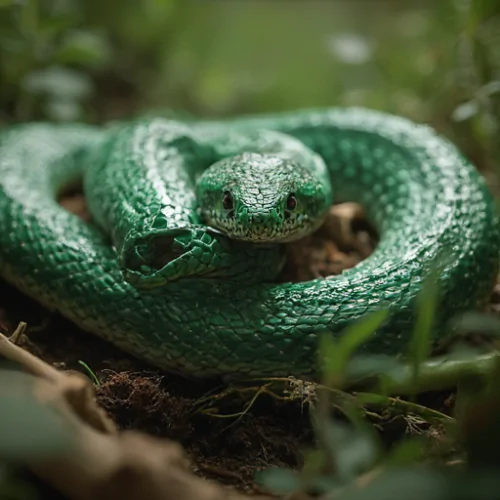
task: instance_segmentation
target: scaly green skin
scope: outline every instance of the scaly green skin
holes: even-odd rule
[[[492,200],[476,170],[448,143],[428,128],[397,117],[360,109],[335,109],[236,119],[228,122],[202,122],[185,125],[160,119],[144,121],[110,130],[80,125],[29,124],[9,129],[0,134],[0,271],[3,277],[31,296],[87,329],[157,366],[195,376],[224,375],[246,376],[283,375],[307,376],[314,373],[318,335],[328,328],[336,336],[350,323],[368,312],[389,306],[391,319],[363,346],[365,352],[401,353],[411,332],[415,299],[436,256],[445,264],[441,279],[442,299],[437,334],[444,331],[440,328],[454,313],[486,303],[498,269],[500,238]],[[204,225],[196,208],[195,179],[213,163],[247,149],[255,152],[253,138],[245,147],[245,136],[253,137],[262,128],[293,135],[322,157],[328,168],[334,201],[360,201],[380,233],[380,243],[368,259],[337,277],[301,283],[272,283],[282,261],[278,248],[231,240]],[[107,228],[108,235],[62,209],[54,200],[62,186],[83,176],[90,209],[99,228]],[[279,133],[256,152],[274,153],[284,137]],[[297,147],[310,161],[313,156]],[[294,154],[284,159],[294,161]]]

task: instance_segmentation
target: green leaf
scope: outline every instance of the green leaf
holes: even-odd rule
[[[258,472],[256,475],[256,481],[274,493],[281,495],[289,494],[299,490],[300,486],[300,481],[296,472],[290,469],[282,468],[271,468]]]
[[[49,118],[55,121],[76,121],[82,116],[82,107],[77,101],[69,99],[62,99],[50,98],[46,103],[44,107],[46,113]]]
[[[382,394],[374,393],[368,393],[362,392],[364,393],[359,393],[355,396],[359,402],[363,404],[386,404],[388,400],[388,397]]]
[[[322,469],[325,463],[325,452],[321,449],[313,449],[307,451],[304,455],[304,465],[300,473],[301,478],[303,482],[307,484],[314,478],[320,475]]]
[[[339,384],[345,374],[347,364],[351,356],[358,347],[364,342],[378,329],[388,316],[388,310],[381,310],[365,316],[344,330],[341,334],[338,340],[334,340],[331,336],[327,335],[323,336],[320,346],[320,354],[322,358],[323,376],[326,385]]]
[[[330,333],[325,333],[320,337],[319,346],[319,352],[320,364],[322,375],[322,379],[326,385],[332,385],[335,383],[334,378],[337,371],[337,367],[333,365],[334,361],[336,358],[337,343]]]
[[[388,316],[388,310],[380,310],[365,316],[359,320],[354,324],[346,329],[340,339],[339,344],[339,350],[338,354],[344,363],[348,358],[355,350],[355,349],[365,341],[378,329]]]
[[[85,370],[95,385],[99,386],[100,382],[97,376],[94,371],[90,368],[88,364],[82,360],[78,360],[78,362]]]
[[[372,439],[372,435],[366,432],[362,432],[358,429],[336,420],[329,422],[327,432],[329,442],[328,445],[334,457],[337,476],[342,481],[348,482],[352,480],[361,473],[367,471],[374,463],[378,457],[379,451],[377,442]]]
[[[477,95],[481,98],[487,97],[500,93],[500,81],[496,80],[488,83],[479,89],[478,88]]]
[[[32,392],[33,388],[33,378],[23,373],[4,370],[0,372],[0,405],[2,409],[0,413],[0,460],[14,461],[41,456],[45,457],[67,451],[71,443],[69,430],[61,425],[60,419],[46,406],[41,405],[35,398]]]
[[[403,499],[408,500],[457,500],[456,496],[450,496],[450,489],[452,484],[445,475],[435,470],[420,468],[396,468],[389,469],[376,477],[366,486],[362,488],[352,487],[341,496],[341,500],[399,500]]]
[[[91,32],[79,31],[74,31],[64,39],[55,55],[55,62],[62,65],[69,64],[78,64],[89,67],[94,67],[102,65],[109,61],[110,55],[110,49],[106,41],[103,37]]]
[[[77,21],[73,15],[58,13],[60,14],[49,17],[44,17],[39,28],[39,32],[40,36],[47,40],[50,40],[55,43],[54,51],[57,47],[62,36],[63,36],[71,30]],[[54,56],[50,54],[51,60]]]
[[[401,361],[394,356],[384,355],[377,355],[358,355],[349,360],[347,365],[346,376],[350,384],[358,383],[365,379],[384,374],[384,375],[403,366]]]
[[[432,329],[439,300],[439,278],[442,267],[442,262],[435,261],[428,275],[425,279],[419,295],[417,299],[417,316],[414,329],[409,347],[409,357],[412,362],[414,383],[417,384],[421,364],[428,358],[431,348],[431,339]]]
[[[465,121],[475,116],[479,113],[480,109],[479,103],[474,99],[461,104],[455,108],[453,112],[451,117],[454,122],[459,122]]]
[[[422,438],[416,437],[417,438],[407,439],[396,444],[392,449],[383,463],[388,466],[399,466],[412,465],[423,457],[424,453],[424,443]]]
[[[343,484],[338,481],[335,477],[329,476],[318,476],[311,484],[311,489],[320,494],[327,494],[336,490],[338,490],[343,487]]]
[[[495,336],[500,336],[500,319],[496,316],[483,313],[473,312],[468,312],[456,317],[452,322],[451,327],[461,333],[478,333]]]
[[[93,90],[91,81],[89,77],[83,73],[65,68],[54,66],[44,70],[34,71],[27,75],[22,84],[26,91],[33,94],[45,94],[63,101],[68,100],[81,100],[89,96]]]

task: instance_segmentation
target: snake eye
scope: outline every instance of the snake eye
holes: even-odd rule
[[[234,206],[234,201],[233,196],[229,191],[225,191],[223,194],[222,201],[223,208],[226,210],[233,210]]]
[[[297,200],[294,194],[292,193],[287,197],[286,208],[287,210],[292,211],[296,209],[297,205]]]

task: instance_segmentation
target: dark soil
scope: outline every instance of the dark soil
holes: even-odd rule
[[[256,471],[273,466],[300,467],[304,449],[312,445],[312,434],[309,421],[307,395],[296,398],[281,392],[280,399],[264,393],[252,401],[259,387],[234,390],[228,396],[203,404],[203,398],[210,394],[222,394],[229,389],[217,381],[195,382],[152,369],[101,340],[81,330],[57,314],[51,314],[7,284],[0,282],[0,323],[2,330],[11,334],[20,320],[28,323],[26,348],[60,369],[88,372],[80,362],[84,361],[100,381],[96,388],[98,401],[121,428],[138,430],[179,441],[190,456],[197,473],[248,491],[259,491],[253,480]],[[289,259],[283,278],[296,281],[334,274],[354,265],[368,255],[375,245],[376,237],[356,208],[347,207],[343,217],[330,217],[324,227],[301,243],[287,248]],[[440,431],[422,420],[388,414],[376,416],[376,423],[388,444],[409,432],[425,433],[438,444],[443,438]],[[440,411],[450,412],[450,394],[428,396],[424,401]],[[62,202],[68,209],[85,215],[82,197],[74,196]]]

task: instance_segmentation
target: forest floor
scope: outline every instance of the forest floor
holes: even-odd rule
[[[301,467],[304,450],[312,445],[313,437],[308,413],[309,395],[305,385],[293,380],[284,384],[281,394],[263,390],[262,386],[226,387],[218,381],[195,382],[151,368],[94,336],[82,331],[59,315],[50,313],[9,285],[0,282],[0,328],[10,334],[21,320],[28,323],[26,348],[61,370],[76,370],[90,375],[81,362],[85,363],[97,378],[96,390],[98,403],[102,406],[121,429],[134,429],[180,442],[191,459],[196,473],[248,492],[260,492],[254,480],[257,471],[274,466],[297,468]],[[316,233],[297,244],[287,246],[288,262],[282,276],[284,280],[299,281],[336,274],[356,264],[371,253],[376,244],[376,235],[365,221],[359,207],[347,204],[335,207],[324,226]],[[449,462],[457,459],[456,449],[440,426],[419,416],[389,409],[370,413],[370,418],[387,446],[408,434],[424,434],[437,460]],[[450,414],[453,407],[453,392],[421,395],[417,402],[445,414]],[[85,218],[84,198],[77,195],[63,200],[62,205]],[[500,293],[496,289],[492,297],[492,308],[499,302]]]

